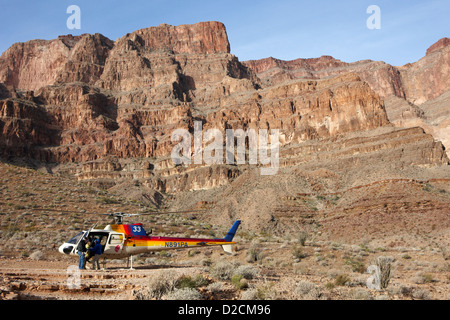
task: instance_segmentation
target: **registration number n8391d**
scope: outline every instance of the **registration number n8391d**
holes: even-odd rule
[[[188,243],[186,242],[165,242],[165,247],[172,247],[170,248],[179,247],[188,247]]]

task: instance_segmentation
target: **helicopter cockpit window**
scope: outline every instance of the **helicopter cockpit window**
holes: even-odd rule
[[[70,239],[67,243],[73,244],[77,244],[79,240],[80,240],[84,233],[85,232],[81,232],[79,233],[74,237]]]
[[[112,234],[110,239],[109,244],[121,244],[123,241],[123,237],[122,235],[114,234]]]

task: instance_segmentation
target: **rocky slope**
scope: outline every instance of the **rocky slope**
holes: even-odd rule
[[[414,190],[417,183],[434,183],[437,178],[443,180],[443,197],[432,197],[429,205],[416,204],[422,214],[441,215],[448,203],[446,179],[450,179],[447,156],[443,144],[433,138],[440,137],[445,144],[449,109],[440,107],[447,102],[449,48],[445,40],[430,48],[426,57],[414,64],[397,68],[381,62],[363,61],[350,64],[328,57],[282,61],[271,58],[243,63],[231,53],[224,24],[217,22],[204,22],[192,25],[150,27],[127,34],[114,42],[101,35],[62,36],[51,41],[37,40],[15,44],[0,56],[0,155],[9,162],[22,157],[35,166],[45,165],[49,171],[68,173],[78,180],[157,206],[168,200],[173,208],[187,209],[205,205],[211,210],[205,219],[221,224],[240,217],[244,218],[243,228],[279,233],[292,232],[310,224],[315,213],[334,215],[368,205],[353,200],[362,195],[352,190],[381,181],[407,180],[405,190]],[[201,121],[204,129],[280,129],[279,173],[273,176],[263,177],[258,174],[259,165],[203,164],[176,166],[169,156],[174,146],[170,136],[175,129],[186,129],[193,133],[195,121]],[[388,212],[385,193],[379,193],[370,203],[380,212]],[[307,194],[302,206],[286,204],[284,199],[296,198],[300,194]],[[322,201],[333,193],[344,193],[342,204]],[[399,193],[393,204],[405,196]],[[374,192],[368,187],[365,198]],[[448,228],[446,222],[439,227]]]

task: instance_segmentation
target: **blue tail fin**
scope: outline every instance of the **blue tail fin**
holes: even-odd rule
[[[224,239],[228,242],[230,242],[232,241],[239,226],[241,222],[240,220],[236,220],[233,225],[227,234]]]

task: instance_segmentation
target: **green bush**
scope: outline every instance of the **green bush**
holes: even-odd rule
[[[305,246],[306,241],[308,237],[308,233],[305,231],[301,231],[298,236],[298,239],[301,245],[304,246]]]
[[[353,258],[348,258],[345,262],[346,264],[351,266],[353,272],[365,273],[366,272],[366,268],[364,264],[364,263],[360,262],[362,261],[351,259]]]
[[[106,196],[101,196],[103,197],[97,197],[96,202],[102,204],[118,204],[122,203],[120,201]]]
[[[209,283],[208,279],[206,278],[202,275],[199,274],[194,277],[192,277],[188,275],[184,275],[179,278],[175,286],[179,289],[184,288],[196,288],[200,287],[205,286]]]
[[[238,274],[236,274],[232,276],[231,281],[238,290],[242,290],[248,288],[248,284],[247,282],[242,275]]]
[[[434,280],[433,275],[428,273],[424,274],[423,275],[423,282],[426,283],[432,283]]]
[[[306,254],[303,253],[303,251],[302,247],[300,247],[296,246],[292,248],[292,253],[294,258],[300,260],[306,257]]]
[[[335,283],[331,282],[328,282],[325,286],[326,289],[331,290],[335,288],[336,287]]]
[[[338,275],[335,280],[335,285],[338,286],[343,286],[347,284],[347,283],[351,281],[351,279],[346,275]]]

